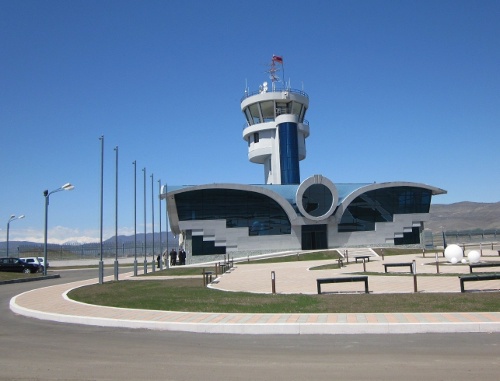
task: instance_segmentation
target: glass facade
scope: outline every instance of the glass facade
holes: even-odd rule
[[[280,162],[281,170],[281,184],[300,184],[299,154],[298,153],[298,138],[297,125],[296,123],[286,122],[279,125]]]
[[[293,100],[275,99],[273,100],[264,100],[249,104],[248,106],[243,109],[248,125],[252,125],[260,123],[271,122],[275,120],[277,116],[285,114],[293,114],[298,116],[298,121],[303,124],[307,109],[306,105],[297,100]],[[288,92],[295,93],[307,98],[307,94],[298,90],[288,90]],[[282,97],[281,91],[277,92],[277,96]]]
[[[418,227],[413,227],[411,232],[404,232],[403,237],[397,238],[394,239],[394,244],[397,245],[402,245],[409,244],[420,243],[420,228]]]
[[[332,193],[328,187],[322,184],[313,184],[307,188],[303,194],[302,199],[302,205],[305,211],[310,215],[315,217],[319,217],[325,215],[329,211],[332,206],[333,201],[333,197]]]
[[[338,226],[338,231],[343,232],[366,231],[375,230],[375,223],[380,222],[393,222],[393,214],[428,213],[430,206],[432,193],[430,190],[416,187],[392,187],[378,189],[364,193],[357,197],[354,201],[350,203],[343,215],[340,223]]]
[[[214,241],[204,241],[202,236],[192,236],[192,256],[203,255],[207,255],[226,254],[226,246],[215,246]]]
[[[272,199],[262,194],[256,192],[228,189],[202,189],[176,194],[175,199],[177,206],[179,221],[226,219],[226,228],[249,228],[249,236],[274,235],[291,234],[291,224],[287,215],[280,205]]]
[[[306,225],[302,226],[302,250],[328,249],[327,232],[327,225]]]

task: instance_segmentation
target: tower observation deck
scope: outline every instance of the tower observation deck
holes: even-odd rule
[[[243,138],[248,144],[248,158],[251,162],[264,165],[265,184],[300,184],[300,176],[299,161],[306,158],[306,147],[305,140],[309,135],[309,124],[304,118],[309,105],[308,95],[303,91],[292,89],[285,85],[278,86],[276,73],[277,69],[276,64],[284,65],[282,58],[274,55],[269,71],[272,82],[270,90],[266,81],[261,85],[258,91],[251,93],[246,90],[241,102],[241,109],[247,121],[243,131]]]

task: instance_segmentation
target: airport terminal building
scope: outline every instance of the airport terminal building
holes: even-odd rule
[[[265,81],[255,94],[246,90],[241,102],[241,109],[247,122],[242,135],[248,146],[248,157],[251,162],[263,165],[265,183],[260,185],[234,184],[214,184],[191,186],[169,186],[162,189],[161,198],[167,200],[167,211],[171,229],[187,252],[190,263],[220,260],[221,256],[227,254],[234,258],[279,251],[310,250],[352,246],[374,245],[379,246],[419,244],[422,239],[424,224],[428,219],[432,196],[447,193],[444,190],[424,184],[409,182],[367,183],[358,184],[346,183],[335,183],[320,174],[301,180],[299,162],[306,158],[306,140],[309,135],[309,124],[305,117],[309,104],[309,97],[305,92],[284,86],[277,90],[277,72],[282,61],[281,57],[273,56],[269,71],[272,81],[270,89]]]

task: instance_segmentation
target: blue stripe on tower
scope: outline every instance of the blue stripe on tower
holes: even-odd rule
[[[297,123],[287,122],[278,125],[279,132],[280,150],[281,181],[281,184],[300,184],[299,156],[298,153],[298,142]]]

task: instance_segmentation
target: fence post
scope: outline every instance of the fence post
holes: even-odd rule
[[[413,270],[414,286],[414,292],[416,293],[418,291],[417,288],[417,275],[416,266],[416,262],[417,261],[413,260],[413,264],[412,266]]]
[[[273,271],[271,272],[272,288],[272,294],[276,294],[275,281],[275,272]]]

